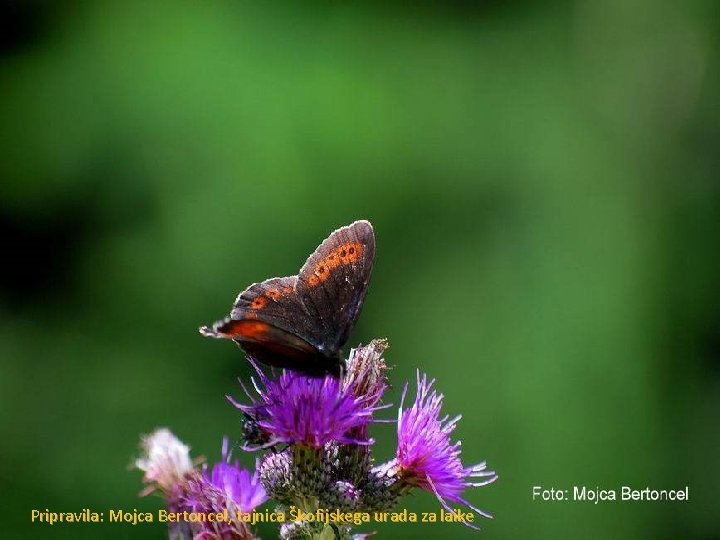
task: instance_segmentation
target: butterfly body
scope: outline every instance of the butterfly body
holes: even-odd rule
[[[228,317],[209,326],[201,327],[200,332],[205,336],[235,340],[248,355],[268,365],[299,371],[311,376],[321,376],[328,373],[338,377],[343,369],[339,351],[347,340],[361,310],[374,264],[375,242],[373,229],[369,221],[357,221],[333,232],[309,257],[297,276],[273,278],[251,285],[239,294]]]

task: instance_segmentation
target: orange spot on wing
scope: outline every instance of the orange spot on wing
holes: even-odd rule
[[[326,264],[321,261],[317,266],[315,270],[314,274],[320,282],[325,281],[329,277],[330,271]]]
[[[254,309],[261,309],[265,307],[267,303],[267,298],[263,296],[259,296],[253,300],[250,304],[250,306]]]
[[[349,264],[358,260],[362,253],[364,248],[363,244],[359,242],[348,242],[338,247],[335,251],[342,264]]]
[[[282,295],[282,293],[277,289],[268,289],[265,293],[265,295],[269,298],[273,300],[275,300],[279,299]]]
[[[336,268],[342,265],[351,264],[357,261],[362,255],[364,248],[363,244],[359,242],[348,242],[337,247],[324,258],[317,263],[313,271],[313,274],[309,276],[308,282],[311,287],[315,286],[319,283],[325,281]]]
[[[362,253],[363,249],[363,245],[358,242],[348,244],[347,249],[348,254],[346,260],[349,262],[353,262],[357,261]]]
[[[231,321],[217,330],[220,333],[232,339],[243,338],[256,340],[268,332],[270,325],[261,321],[253,320],[241,320],[237,321]]]

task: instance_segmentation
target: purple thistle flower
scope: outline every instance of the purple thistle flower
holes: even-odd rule
[[[231,403],[248,415],[264,430],[271,435],[266,447],[281,442],[292,443],[299,442],[315,448],[321,448],[330,441],[338,441],[344,443],[366,445],[372,444],[373,440],[366,437],[359,438],[350,433],[355,428],[363,428],[373,421],[372,414],[379,409],[374,401],[354,394],[354,385],[344,385],[343,381],[329,375],[323,378],[313,378],[288,370],[275,379],[270,379],[257,365],[252,363],[257,371],[260,384],[253,378],[251,379],[259,398],[254,398],[243,385],[245,392],[252,402],[249,406],[238,403],[228,396]]]
[[[465,468],[460,459],[461,450],[459,441],[451,444],[450,435],[461,417],[459,415],[450,420],[447,415],[440,419],[443,396],[432,389],[435,379],[428,382],[426,374],[421,377],[418,369],[417,376],[417,395],[414,403],[409,409],[403,410],[403,405],[407,390],[407,383],[404,388],[398,415],[398,444],[395,461],[398,468],[398,475],[406,485],[419,487],[435,494],[441,503],[447,510],[452,511],[447,501],[463,504],[485,517],[492,519],[491,515],[475,507],[461,496],[466,487],[478,487],[490,484],[498,478],[495,472],[487,471],[485,462]],[[468,481],[472,478],[483,478],[478,482]],[[466,525],[477,528],[470,524]]]
[[[186,522],[181,521],[174,525],[181,525],[188,530],[193,540],[252,540],[254,536],[245,522],[238,519],[238,513],[240,509],[235,507],[232,498],[220,488],[211,483],[202,475],[197,475],[188,479],[183,491],[182,504],[178,510],[206,515],[227,513],[227,521],[223,520]],[[189,535],[185,534],[181,538],[185,538]]]
[[[195,512],[203,514],[221,514],[227,510],[227,521],[183,521],[169,523],[169,534],[171,538],[192,538],[196,540],[251,540],[255,538],[248,526],[237,518],[237,512],[249,512],[268,499],[257,472],[252,476],[248,470],[240,468],[239,462],[230,463],[227,438],[223,440],[222,461],[214,466],[209,474],[206,467],[201,474],[190,458],[189,448],[165,427],[141,438],[142,456],[136,460],[136,467],[146,472],[143,480],[148,486],[140,495],[146,495],[157,487],[165,494],[168,509],[172,512]]]
[[[229,442],[227,436],[223,440],[222,455],[222,460],[213,466],[212,470],[208,475],[207,468],[203,473],[204,479],[225,493],[240,511],[248,513],[269,499],[260,481],[256,462],[256,470],[253,475],[246,469],[241,468],[239,460],[230,463]]]
[[[191,523],[195,540],[226,539],[250,539],[254,537],[246,524],[239,520],[239,512],[248,513],[269,499],[260,481],[258,471],[252,474],[246,469],[241,468],[238,459],[230,463],[229,444],[226,436],[223,440],[222,460],[213,466],[211,471],[204,469],[202,475],[196,475],[188,479],[183,491],[181,510],[185,510],[205,514],[221,513],[227,509],[229,521]]]

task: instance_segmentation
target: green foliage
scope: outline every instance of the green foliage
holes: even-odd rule
[[[0,65],[1,202],[7,273],[0,305],[0,428],[5,538],[97,538],[98,526],[29,525],[31,508],[65,511],[124,509],[155,510],[160,501],[137,498],[141,475],[126,472],[140,435],[164,424],[213,461],[219,456],[222,433],[238,438],[241,419],[223,395],[240,393],[234,378],[250,374],[241,354],[228,343],[203,340],[195,329],[225,314],[238,290],[265,277],[294,274],[316,244],[334,228],[361,217],[372,220],[377,234],[377,263],[363,315],[348,345],[388,336],[392,381],[412,379],[418,365],[437,379],[449,412],[464,413],[458,431],[469,464],[486,458],[501,479],[468,497],[497,518],[484,524],[484,538],[588,538],[709,537],[720,534],[716,500],[718,436],[718,251],[720,196],[717,181],[718,12],[711,1],[674,4],[615,1],[600,3],[482,3],[478,6],[213,2],[98,2],[67,5],[44,14],[41,34],[6,54]],[[532,502],[532,486],[573,486],[690,488],[689,504],[584,504]],[[473,531],[451,524],[391,526],[378,524],[379,538],[478,537]],[[160,538],[163,526],[103,525],[108,537]],[[378,456],[393,454],[394,427],[377,426]],[[417,496],[411,510],[437,511],[432,496]]]

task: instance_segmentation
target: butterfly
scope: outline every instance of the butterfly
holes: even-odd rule
[[[309,257],[296,276],[273,278],[251,285],[238,295],[230,315],[224,319],[199,329],[203,336],[235,340],[249,357],[268,365],[294,370],[310,376],[319,377],[328,374],[340,377],[344,367],[341,357],[341,347],[346,343],[359,315],[366,295],[375,257],[375,238],[372,226],[369,221],[361,220],[333,231]]]

